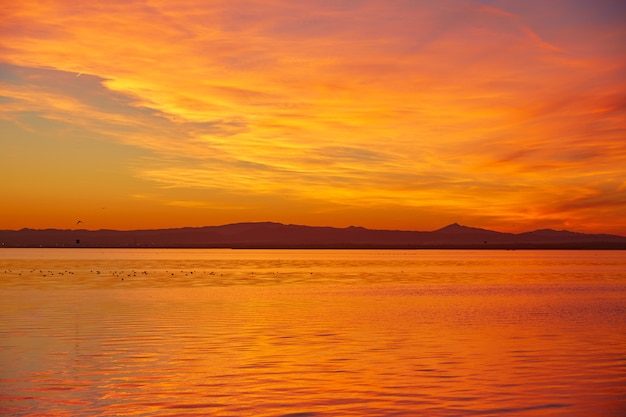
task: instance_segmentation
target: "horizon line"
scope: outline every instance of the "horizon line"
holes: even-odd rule
[[[197,229],[245,225],[258,225],[262,224],[313,228],[344,229],[362,229],[372,231],[431,233],[449,228],[454,227],[514,235],[544,231],[562,232],[586,235],[603,235],[625,237],[626,235],[617,234],[615,233],[579,232],[566,229],[558,229],[546,228],[536,229],[520,232],[504,232],[497,230],[483,228],[479,227],[463,225],[456,222],[431,230],[388,229],[382,229],[351,225],[343,227],[331,226],[315,226],[303,224],[287,223],[272,221],[244,221],[215,225],[193,226],[166,227],[162,227],[139,229],[119,229],[105,228],[95,229],[57,228],[53,227],[41,228],[36,228],[24,227],[20,229],[0,229],[2,231],[18,232],[27,230],[38,231],[73,231],[96,232],[102,231],[123,232],[134,232],[164,230],[191,229]]]

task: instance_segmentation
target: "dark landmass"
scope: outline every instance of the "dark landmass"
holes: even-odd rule
[[[80,230],[38,229],[0,230],[0,246],[5,247],[73,247],[98,248],[217,248],[249,249],[256,248],[278,249],[282,248],[295,249],[301,248],[364,249],[575,249],[626,249],[626,237],[607,234],[587,234],[546,229],[517,234],[505,233],[453,224],[431,232],[388,230],[375,230],[352,226],[346,228],[316,227],[265,222],[253,223],[241,223],[217,226],[125,231],[111,230]]]

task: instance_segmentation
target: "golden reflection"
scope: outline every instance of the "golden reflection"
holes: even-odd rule
[[[52,408],[58,416],[97,415],[318,415],[425,414],[440,415],[516,413],[530,417],[562,412],[577,415],[606,415],[622,408],[624,325],[624,256],[614,251],[525,251],[521,253],[486,251],[191,251],[185,250],[21,251],[12,250],[0,275],[4,302],[0,305],[2,344],[0,354],[2,368],[0,408],[4,414],[46,415]],[[117,273],[90,275],[106,266]],[[28,263],[31,274],[15,274]]]

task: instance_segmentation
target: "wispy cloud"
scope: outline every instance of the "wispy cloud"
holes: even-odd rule
[[[1,48],[0,121],[27,136],[36,131],[40,141],[70,134],[89,142],[91,136],[136,149],[137,155],[127,168],[136,184],[153,188],[161,205],[196,210],[199,219],[217,205],[203,193],[219,196],[222,207],[240,207],[238,216],[272,212],[272,199],[280,201],[282,214],[291,207],[304,224],[324,210],[326,223],[344,223],[345,213],[368,209],[380,213],[431,213],[440,208],[436,223],[468,215],[477,226],[508,227],[516,220],[529,224],[562,224],[558,217],[576,219],[581,229],[594,221],[591,201],[603,201],[602,207],[623,207],[620,192],[609,190],[626,166],[625,64],[622,45],[626,35],[611,1],[594,8],[583,2],[442,1],[330,1],[294,2],[285,0],[152,2],[119,1],[72,3],[59,0],[42,3],[16,3],[6,8]],[[384,215],[373,215],[366,225],[380,227],[408,222],[406,228],[427,227],[427,220],[382,220]],[[623,219],[613,216],[604,226],[626,231]],[[56,122],[54,129],[36,125],[34,119]],[[571,195],[590,189],[596,194],[578,199]],[[150,221],[158,223],[158,208]]]

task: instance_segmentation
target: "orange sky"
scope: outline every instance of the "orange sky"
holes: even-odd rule
[[[6,3],[0,10],[0,229],[77,227],[124,229],[214,225],[244,221],[263,221],[344,227],[352,225],[386,229],[433,230],[453,222],[502,231],[519,232],[548,227],[585,232],[626,233],[626,3],[620,0],[441,1],[407,0],[187,0],[23,1]]]

